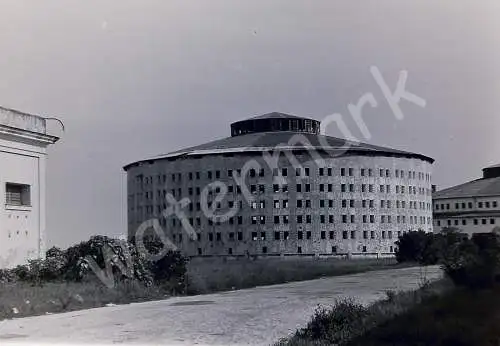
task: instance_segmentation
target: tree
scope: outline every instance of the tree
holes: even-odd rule
[[[432,233],[427,233],[421,230],[404,233],[396,243],[397,247],[396,252],[396,258],[398,262],[417,262],[423,264],[435,264],[436,260],[435,254],[437,251],[433,242],[434,241]]]

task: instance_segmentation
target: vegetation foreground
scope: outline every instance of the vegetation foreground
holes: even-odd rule
[[[277,259],[258,260],[250,259],[227,260],[204,258],[189,261],[178,252],[169,251],[153,261],[147,259],[135,244],[102,236],[98,236],[64,250],[53,248],[48,251],[44,260],[35,260],[16,268],[0,270],[0,319],[56,313],[104,306],[112,304],[122,304],[163,299],[177,295],[201,294],[297,281],[315,279],[320,277],[344,275],[368,271],[404,267],[408,264],[399,264],[393,259],[344,260],[340,259]],[[150,254],[159,254],[163,245],[156,239],[146,239],[144,245]],[[97,268],[107,280],[101,281],[92,269]]]
[[[338,301],[331,308],[320,307],[305,328],[299,330],[293,335],[278,342],[277,345],[377,345],[500,345],[500,236],[496,233],[474,234],[471,239],[455,230],[448,230],[441,234],[430,234],[422,232],[411,232],[404,235],[398,242],[397,260],[401,262],[416,261],[426,265],[440,263],[447,277],[437,282],[423,284],[420,289],[408,292],[387,292],[387,298],[367,307],[359,304],[352,300]]]

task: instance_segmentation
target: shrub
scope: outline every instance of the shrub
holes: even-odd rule
[[[5,284],[14,282],[18,279],[17,278],[15,274],[12,270],[4,269],[0,269],[0,284]]]
[[[183,292],[185,285],[186,264],[187,260],[178,252],[170,251],[156,262],[149,261],[144,254],[137,250],[134,244],[123,240],[115,239],[104,236],[93,236],[88,240],[64,250],[54,247],[47,251],[45,259],[29,260],[27,265],[21,265],[9,270],[0,270],[0,283],[7,283],[17,281],[22,281],[34,284],[41,284],[53,281],[72,281],[95,280],[96,277],[91,269],[105,270],[109,265],[115,285],[121,281],[132,281],[140,283],[145,286],[151,286],[155,281],[174,292]],[[156,239],[148,239],[147,245],[153,253],[158,252],[162,246]]]
[[[445,228],[440,234],[428,233],[420,230],[416,232],[409,232],[404,234],[396,243],[397,247],[396,252],[396,258],[398,262],[416,262],[423,265],[434,265],[442,262],[448,249],[452,248],[457,244],[467,239],[467,235],[459,232],[459,230],[454,228]]]
[[[500,280],[500,236],[494,233],[478,233],[473,235],[471,240],[463,240],[448,246],[443,263],[443,267],[445,272],[456,285],[472,288],[479,288],[490,287]]]
[[[186,277],[188,258],[183,256],[180,252],[166,249],[160,238],[154,235],[148,234],[143,237],[143,244],[147,254],[143,254],[144,256],[148,254],[157,255],[167,250],[160,258],[153,261],[148,262],[148,267],[155,282],[173,293],[185,293],[187,279]],[[134,237],[131,242],[136,250],[139,248]]]
[[[430,283],[427,287],[412,291],[400,292],[386,291],[387,299],[380,300],[371,305],[365,307],[350,300],[337,301],[335,305],[328,310],[321,307],[317,309],[312,319],[305,328],[301,329],[291,336],[280,340],[275,346],[322,345],[357,345],[357,340],[366,336],[375,328],[386,324],[397,316],[401,315],[425,301],[431,300],[442,295],[450,289],[449,283],[445,279]]]
[[[24,281],[27,281],[33,284],[40,284],[44,282],[51,281],[61,280],[63,271],[63,264],[59,263],[56,259],[52,258],[48,258],[44,260],[43,259],[29,260],[27,265],[17,267],[17,274],[18,278]]]
[[[29,280],[30,274],[30,269],[28,265],[20,265],[16,267],[10,270],[10,271],[17,282],[17,280],[19,280],[23,281],[24,280]]]
[[[323,307],[317,308],[312,319],[305,328],[297,332],[296,337],[308,340],[321,340],[326,341],[332,344],[336,344],[353,338],[361,333],[360,326],[369,313],[366,308],[350,299],[337,301],[334,307],[329,310]]]
[[[144,283],[146,286],[151,285],[153,280],[152,275],[149,269],[150,265],[143,256],[137,250],[134,245],[123,240],[115,239],[104,236],[93,236],[89,241],[83,242],[66,250],[67,263],[65,273],[65,278],[69,280],[80,281],[92,274],[92,264],[100,268],[105,268],[107,260],[112,269],[116,281],[128,279],[134,279]]]
[[[420,230],[421,231],[408,232],[401,236],[396,243],[397,246],[396,251],[396,258],[398,262],[417,262],[423,264],[436,264],[439,259],[439,244],[436,243],[433,234],[424,232]]]
[[[154,279],[157,283],[168,288],[174,293],[185,293],[186,275],[187,267],[186,269],[187,258],[181,255],[180,251],[169,251],[161,258],[159,260],[152,263],[151,268]]]

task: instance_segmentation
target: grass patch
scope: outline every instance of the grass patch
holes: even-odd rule
[[[258,286],[278,284],[296,281],[310,280],[324,277],[345,275],[375,270],[402,268],[411,266],[414,264],[398,264],[393,258],[379,259],[366,259],[350,260],[326,258],[313,259],[295,258],[279,259],[281,258],[253,260],[249,259],[225,260],[217,258],[195,258],[187,266],[187,294],[201,294],[238,289],[250,288]]]
[[[147,287],[134,281],[119,283],[114,289],[110,289],[98,282],[52,282],[34,286],[27,283],[19,282],[0,285],[0,319],[41,315],[49,313],[57,313],[91,308],[102,307],[108,304],[121,304],[161,299],[166,297],[165,293],[159,286]]]
[[[456,345],[460,346],[485,345],[500,345],[500,287],[493,288],[478,290],[462,289],[455,289],[444,295],[435,296],[427,299],[419,305],[397,318],[386,322],[373,329],[364,335],[352,341],[350,345],[432,345]]]
[[[337,301],[332,308],[319,307],[306,327],[297,331],[292,337],[281,340],[276,344],[281,346],[312,345],[346,345],[366,334],[378,326],[392,320],[413,308],[427,299],[441,295],[448,291],[452,286],[448,280],[440,280],[426,285],[417,290],[397,293],[391,291],[387,292],[387,298],[377,302],[367,307],[361,305],[350,299]]]

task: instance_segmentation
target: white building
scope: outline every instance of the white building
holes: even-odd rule
[[[434,224],[434,232],[440,232],[443,228],[454,227],[470,235],[474,233],[490,232],[496,227],[500,226],[500,165],[483,168],[483,176],[482,178],[436,192],[433,196]]]
[[[47,146],[56,142],[59,138],[46,134],[46,122],[44,118],[0,107],[0,191],[3,201],[0,205],[0,268],[10,267],[25,263],[29,259],[38,258],[44,255],[45,251],[44,245],[46,221],[46,206],[45,202],[46,188],[46,168]]]

